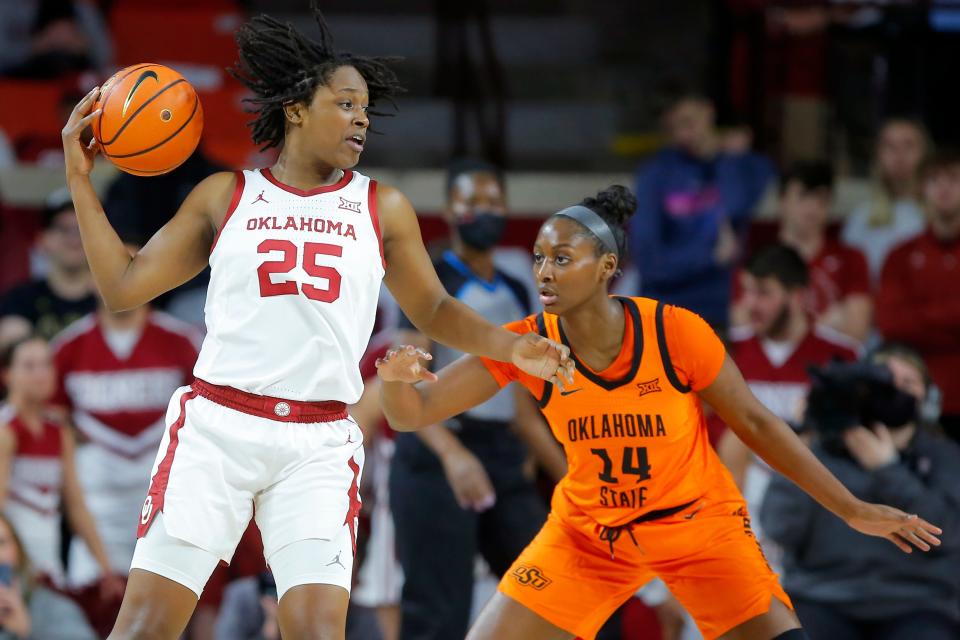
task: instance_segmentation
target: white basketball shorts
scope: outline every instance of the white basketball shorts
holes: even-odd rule
[[[162,526],[167,536],[203,550],[228,563],[253,513],[263,538],[265,558],[275,573],[276,582],[288,588],[305,583],[339,584],[349,591],[356,540],[357,515],[360,509],[359,485],[364,456],[361,431],[340,402],[301,402],[261,396],[196,380],[191,386],[178,389],[172,397],[166,416],[167,427],[152,471],[150,488],[141,510],[137,548],[131,568],[141,568],[158,573],[197,591],[196,584],[205,584],[213,565],[201,576],[192,574],[190,554],[181,554],[158,536],[145,537],[157,514],[162,512]],[[296,576],[278,575],[283,569],[270,563],[277,552],[298,541],[343,541],[334,558],[316,557],[316,568],[299,567]],[[291,563],[276,563],[290,568]]]

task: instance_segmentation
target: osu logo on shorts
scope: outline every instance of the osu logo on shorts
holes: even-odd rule
[[[519,584],[525,586],[531,586],[537,590],[541,590],[548,586],[552,581],[543,575],[540,569],[534,566],[528,567],[524,565],[518,565],[512,574]]]

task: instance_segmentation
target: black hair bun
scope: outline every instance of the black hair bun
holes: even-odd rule
[[[586,199],[593,201],[588,204],[603,211],[608,219],[620,226],[624,225],[635,212],[637,207],[637,201],[635,196],[628,188],[621,185],[613,185],[601,191],[593,198]]]

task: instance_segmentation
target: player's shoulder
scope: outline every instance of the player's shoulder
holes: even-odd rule
[[[82,340],[93,332],[97,325],[96,313],[90,313],[76,320],[68,325],[53,337],[50,342],[51,349],[54,353],[58,353],[67,349]]]

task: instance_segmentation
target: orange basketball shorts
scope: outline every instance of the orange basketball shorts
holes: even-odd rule
[[[658,575],[693,617],[705,638],[710,640],[767,611],[774,596],[792,609],[792,604],[767,563],[752,532],[746,506],[738,492],[723,489],[713,491],[680,512],[664,518],[604,532],[604,528],[585,515],[559,517],[552,513],[544,527],[504,576],[498,589],[555,625],[586,640],[592,640],[610,615],[648,581]]]

